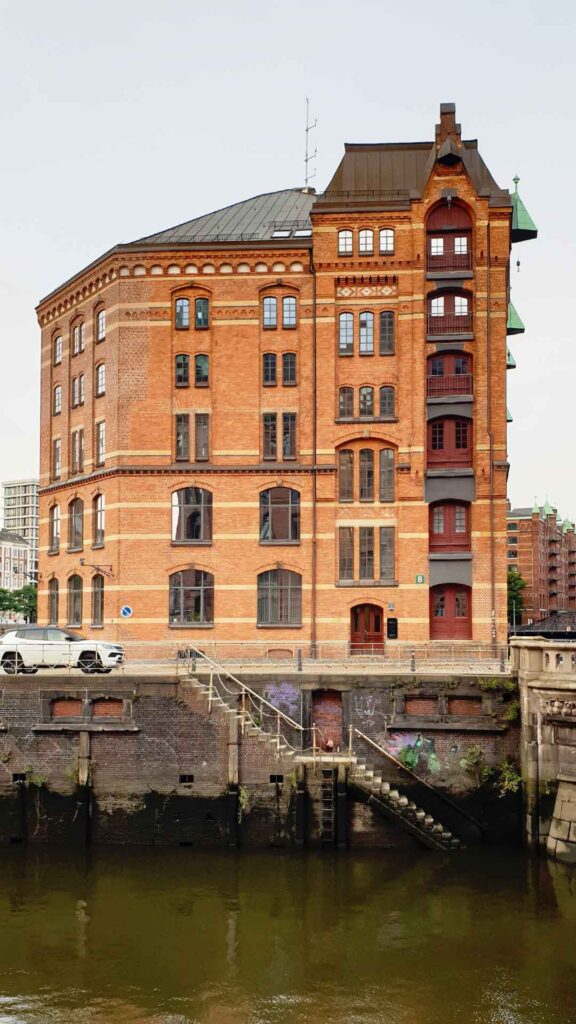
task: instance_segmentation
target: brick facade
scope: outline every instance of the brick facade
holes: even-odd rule
[[[507,545],[508,567],[517,570],[527,584],[522,593],[523,608],[516,616],[516,624],[537,622],[556,612],[576,609],[576,535],[573,521],[559,519],[557,510],[547,505],[540,507],[510,509],[507,516]]]
[[[419,192],[405,187],[375,200],[353,189],[333,188],[309,203],[311,230],[247,242],[136,243],[117,247],[42,301],[37,310],[42,333],[41,481],[39,622],[68,621],[67,589],[71,575],[80,576],[84,593],[82,631],[121,640],[257,641],[275,646],[349,640],[354,607],[374,606],[385,642],[387,619],[397,620],[398,640],[416,642],[431,638],[431,584],[460,608],[438,612],[442,639],[504,640],[506,636],[506,333],[511,199],[495,185],[472,143],[462,143],[453,112],[443,110],[436,143],[417,143],[417,152],[431,153]],[[443,208],[463,210],[469,222],[470,271],[431,272],[429,214]],[[213,614],[211,622],[181,626],[169,620],[169,576],[191,569],[214,577]],[[262,625],[257,618],[257,578],[279,568],[301,576],[301,612],[288,624]],[[212,537],[207,543],[175,544],[172,532],[172,494],[192,486],[212,495]],[[469,547],[450,556],[430,554],[430,502],[462,496],[468,518]],[[260,495],[270,487],[289,488],[300,496],[299,540],[271,543],[261,539]],[[469,466],[430,470],[426,420],[445,415],[448,432],[458,414],[472,437]],[[426,398],[431,357],[449,351],[473,366],[473,395]],[[456,293],[466,296],[466,318],[439,333],[430,311],[437,291],[450,309]],[[177,299],[208,300],[207,327],[178,329],[175,318]],[[360,451],[374,452],[375,480],[372,500],[361,499],[359,477]],[[68,509],[74,498],[83,501],[83,541],[68,548]],[[342,500],[338,470],[341,451],[354,453],[354,486],[349,500]],[[378,326],[381,312],[394,314],[394,353],[379,355]],[[280,446],[275,458],[265,459],[263,417],[276,413]],[[382,448],[392,453],[391,491],[379,501],[378,464]],[[339,355],[340,314],[353,314],[353,355]],[[189,416],[191,452],[177,461],[176,416]],[[90,590],[104,565],[104,620],[95,624]],[[365,311],[375,316],[374,355],[360,351]],[[190,357],[191,386],[175,386],[175,359]],[[208,415],[208,450],[196,458],[194,428]],[[378,416],[380,387],[395,388],[393,415]],[[276,355],[278,383],[269,387],[263,380],[263,355]],[[194,356],[208,356],[208,385],[194,386]],[[73,431],[83,430],[84,468],[73,470]],[[269,330],[262,317],[266,298],[278,300],[278,327]],[[296,356],[296,383],[282,383],[282,354]],[[353,417],[339,416],[339,389],[353,388]],[[372,387],[377,408],[360,417],[360,388]],[[283,299],[296,299],[296,326],[282,324]],[[361,547],[371,529],[373,567],[361,569]],[[98,495],[105,498],[105,536],[96,535]],[[379,253],[380,231],[394,231],[392,252]],[[339,232],[352,232],[352,254],[339,252]],[[379,545],[386,528],[393,529],[393,545],[379,559]],[[351,574],[341,568],[344,537],[351,543]],[[57,506],[61,524],[59,544],[49,534]],[[373,254],[360,248],[367,228],[376,240]],[[97,396],[98,366],[105,362],[105,393]],[[49,591],[59,585],[59,606],[50,610]],[[73,402],[74,389],[83,375],[83,403]],[[53,413],[55,387],[62,387],[61,412]],[[120,619],[120,608],[127,603],[135,609],[132,619]],[[98,452],[98,431],[105,422],[105,453]],[[285,414],[295,414],[295,438],[291,439]],[[60,466],[54,467],[56,441],[60,441]],[[342,173],[356,154],[347,150]],[[467,317],[474,327],[461,331]]]

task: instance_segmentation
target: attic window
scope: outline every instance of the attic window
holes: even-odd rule
[[[303,229],[299,229],[294,232],[294,237],[310,237],[312,234],[312,228],[305,228]]]
[[[272,232],[272,237],[279,238],[285,238],[290,237],[292,231],[283,229],[277,229]]]

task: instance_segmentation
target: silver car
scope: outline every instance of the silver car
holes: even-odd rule
[[[77,668],[86,673],[107,673],[124,662],[124,650],[121,645],[85,639],[78,634],[55,626],[46,627],[17,625],[11,628],[0,637],[0,664],[5,673],[10,674],[24,673],[33,674],[40,668]]]

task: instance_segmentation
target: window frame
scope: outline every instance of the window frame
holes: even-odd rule
[[[61,542],[61,512],[59,504],[54,504],[49,509],[49,536],[48,555],[54,555],[59,554]]]
[[[214,600],[215,596],[214,575],[206,570],[200,569],[190,565],[187,569],[179,570],[169,575],[169,601],[168,616],[169,626],[173,628],[206,628],[214,626]],[[191,592],[194,604],[199,599],[199,608],[200,614],[198,618],[190,618],[186,616],[186,592]],[[174,610],[174,595],[178,596],[178,607]]]
[[[346,228],[338,230],[338,255],[353,255],[354,249],[354,235],[353,230]]]
[[[99,492],[92,500],[92,518],[93,516],[92,545],[93,549],[104,547],[105,541],[105,518],[106,514],[105,497],[103,493]]]
[[[205,353],[196,353],[194,356],[194,388],[208,388],[210,385],[209,370],[209,354]],[[201,365],[200,360],[205,360],[206,374],[203,380],[199,375],[199,366]]]
[[[282,330],[293,330],[297,328],[298,324],[298,315],[297,300],[295,296],[289,295],[282,296]],[[291,309],[293,305],[293,317],[291,313],[287,315],[286,311],[287,307]]]
[[[264,546],[283,545],[300,545],[301,515],[300,491],[280,484],[261,491],[259,497],[259,543]],[[278,526],[279,518],[281,527],[285,527],[279,536],[272,536]],[[286,500],[273,500],[280,495]],[[285,517],[285,523],[281,520]],[[269,532],[269,536],[264,535]]]
[[[374,230],[370,228],[363,228],[358,231],[358,256],[370,256],[374,255]]]
[[[359,500],[362,502],[374,502],[374,465],[375,461],[374,456],[374,450],[371,448],[364,448],[359,450]]]
[[[368,419],[373,419],[375,414],[374,397],[374,387],[370,385],[362,385],[359,389],[359,418]]]
[[[59,617],[59,581],[55,578],[49,579],[48,588],[48,626],[57,626]]]
[[[297,372],[297,353],[292,351],[289,351],[282,353],[282,387],[294,387],[298,385]],[[287,366],[291,365],[288,360],[292,360],[293,375],[287,371]],[[292,376],[293,376],[293,379],[286,379]]]
[[[95,422],[95,466],[102,466],[105,464],[106,456],[106,425],[105,420],[100,420]]]
[[[77,497],[71,500],[68,505],[68,537],[67,552],[75,552],[83,550],[84,544],[84,503],[81,498]]]
[[[379,314],[379,356],[391,356],[395,355],[395,315],[393,310],[381,310]]]
[[[378,397],[379,399],[379,417],[385,419],[390,419],[392,420],[396,418],[396,410],[395,406],[396,390],[392,385],[380,385]]]
[[[338,502],[354,502],[354,482],[355,460],[355,454],[353,449],[344,448],[339,450],[338,455]]]
[[[62,384],[57,384],[53,387],[52,404],[52,416],[60,415],[62,411]]]
[[[395,250],[395,230],[392,228],[387,227],[379,229],[379,255],[393,255]],[[386,236],[386,242],[389,242],[389,236],[391,236],[391,244],[383,244],[383,236]]]
[[[179,488],[172,492],[171,499],[171,542],[173,546],[206,546],[212,544],[213,534],[213,493],[205,488],[194,486]],[[189,519],[191,515],[197,516],[198,530],[198,536],[187,536],[196,531],[196,523],[190,531],[189,526]],[[183,500],[187,497],[195,500]]]
[[[283,568],[277,568],[260,572],[257,577],[257,627],[290,628],[298,628],[302,626],[302,575],[294,571]]]
[[[190,299],[186,297],[180,296],[175,299],[174,312],[174,327],[177,331],[190,329]]]
[[[363,310],[359,312],[359,346],[358,350],[359,356],[368,357],[374,355],[374,313],[370,310]]]
[[[278,301],[276,296],[267,295],[262,298],[262,330],[276,330],[278,326]]]
[[[190,388],[190,355],[187,353],[176,353],[175,356],[174,370],[175,374],[175,388]]]
[[[104,576],[100,573],[96,573],[92,578],[91,585],[91,626],[94,628],[99,628],[104,626],[104,610],[105,588]]]
[[[208,412],[196,412],[194,415],[194,452],[195,462],[208,462],[210,458],[210,418]]]
[[[106,366],[105,362],[101,362],[96,365],[95,372],[95,398],[103,397],[106,393]]]
[[[56,335],[52,341],[52,365],[57,366],[62,363],[63,353],[63,340],[62,335]]]
[[[199,296],[195,298],[194,305],[194,330],[208,330],[210,326],[210,302],[208,296]]]
[[[102,308],[96,312],[96,327],[95,336],[97,344],[102,343],[106,337],[106,309]]]
[[[352,420],[354,417],[354,388],[345,384],[344,386],[339,387],[338,394],[338,419]]]
[[[341,357],[352,356],[354,353],[354,314],[348,310],[339,312],[338,323],[338,355]]]
[[[262,384],[266,387],[273,387],[277,386],[277,354],[273,352],[266,352],[262,354]]]
[[[82,627],[83,615],[83,580],[78,574],[74,574],[67,579],[67,627]]]

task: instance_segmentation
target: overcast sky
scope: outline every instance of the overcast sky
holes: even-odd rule
[[[455,101],[465,138],[478,138],[482,154],[500,186],[511,187],[514,173],[520,174],[520,193],[540,232],[538,240],[513,246],[513,299],[527,331],[510,342],[518,367],[509,373],[509,406],[515,419],[509,432],[510,496],[514,504],[528,504],[547,495],[564,516],[576,517],[576,475],[574,471],[575,346],[571,304],[576,287],[574,245],[576,231],[574,102],[575,98],[576,4],[571,0],[488,0],[480,5],[447,0],[440,5],[421,0],[395,4],[381,0],[293,0],[289,3],[255,0],[154,0],[73,0],[0,0],[1,244],[0,481],[38,473],[39,334],[34,309],[40,298],[118,241],[127,241],[256,194],[302,184],[306,95],[318,120],[316,188],[325,186],[341,157],[344,142],[431,140],[441,101]]]

